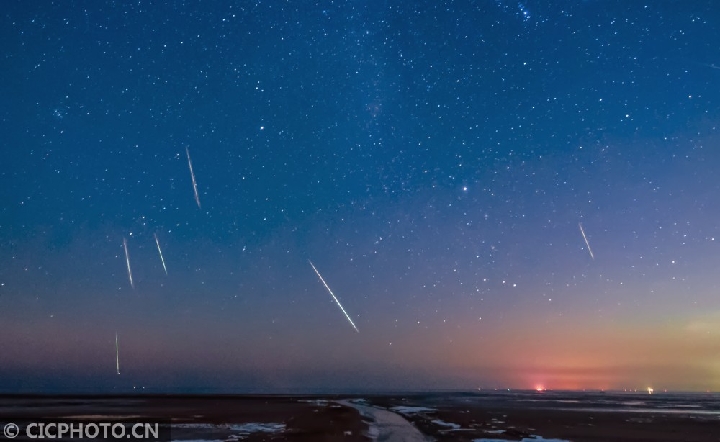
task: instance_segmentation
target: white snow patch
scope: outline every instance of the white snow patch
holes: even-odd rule
[[[340,404],[355,408],[365,418],[372,422],[367,422],[369,426],[367,437],[376,442],[379,440],[387,441],[420,442],[427,442],[428,440],[418,429],[400,415],[382,408],[361,404],[366,401],[350,400],[352,401],[339,401]]]
[[[446,422],[442,420],[438,419],[437,419],[430,421],[433,423],[440,426],[448,427],[452,430],[460,430],[462,427],[460,425],[453,423]]]
[[[194,439],[190,440],[174,439],[173,442],[218,442],[229,441],[233,442],[241,439],[245,439],[250,434],[259,432],[268,433],[275,433],[284,431],[287,425],[280,423],[254,423],[232,424],[189,423],[181,423],[179,424],[172,424],[171,428],[178,429],[213,430],[226,430],[238,434],[233,434],[224,439]]]
[[[281,432],[285,430],[285,424],[277,423],[246,423],[244,424],[237,424],[229,425],[228,427],[231,431],[236,432],[247,434],[259,432],[272,433]]]
[[[365,435],[373,441],[377,441],[380,431],[373,416],[370,412],[371,409],[368,403],[365,399],[353,399],[346,401],[340,401],[339,403],[353,408],[357,410],[363,418],[368,419],[363,421],[368,424],[368,430]]]
[[[375,425],[374,422],[368,423],[368,428],[367,437],[368,437],[373,441],[377,441],[379,436],[380,432],[379,428]]]
[[[328,401],[326,400],[300,400],[297,402],[305,403],[309,403],[320,406],[324,406],[328,405]]]
[[[396,406],[391,408],[391,410],[404,414],[410,414],[428,412],[432,412],[436,411],[435,409],[426,407],[416,406]]]
[[[206,429],[217,428],[218,426],[214,424],[204,423],[176,423],[178,424],[173,424],[172,423],[171,428],[175,429],[176,428],[181,429],[179,428],[198,429]]]

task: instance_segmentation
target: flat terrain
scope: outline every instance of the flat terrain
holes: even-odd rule
[[[371,403],[397,411],[425,434],[438,441],[471,441],[482,438],[515,440],[532,439],[538,436],[549,439],[557,439],[575,442],[683,442],[720,441],[720,414],[697,414],[670,413],[665,410],[621,411],[609,408],[601,409],[588,409],[577,406],[560,409],[540,406],[526,402],[512,404],[502,401],[491,401],[480,402],[469,400],[463,404],[463,400],[438,401],[412,397],[408,398],[375,398]],[[430,411],[422,410],[429,407]]]
[[[0,396],[0,423],[37,418],[80,419],[126,418],[131,421],[154,418],[172,422],[172,439],[180,441],[387,441],[417,441],[532,440],[553,439],[577,442],[617,441],[638,442],[645,441],[720,442],[720,410],[716,396],[691,395],[656,397],[621,395],[587,395],[576,393],[543,394],[539,393],[498,394],[478,392],[437,394],[338,396],[225,395],[203,396]]]

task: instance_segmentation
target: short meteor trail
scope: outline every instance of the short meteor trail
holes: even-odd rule
[[[325,287],[337,304],[344,314],[347,319],[355,330],[359,333],[359,331],[337,298],[327,284],[321,275],[312,262],[308,260],[313,269]]]
[[[585,233],[583,227],[581,223],[579,223],[579,227],[582,235],[587,246],[589,254],[594,261],[594,255],[592,251],[589,243]]]
[[[116,343],[115,341],[116,347],[116,370],[118,375],[120,374],[119,365],[119,352],[118,339],[118,335],[116,331]]]
[[[156,233],[154,233],[154,236],[157,247],[159,254],[164,270],[167,276],[167,269],[165,263],[160,246],[158,238]]]
[[[194,193],[194,197],[197,204],[200,209],[201,206],[198,192],[196,179],[193,171],[192,164],[189,152],[189,148],[187,147],[186,147],[186,151],[192,182]]]
[[[123,243],[125,254],[128,273],[129,280],[132,288],[134,289],[134,285],[132,275],[130,264],[129,255],[128,251],[126,238],[123,238]]]

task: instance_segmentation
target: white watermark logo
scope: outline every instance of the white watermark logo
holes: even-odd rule
[[[4,426],[3,433],[5,437],[10,439],[14,438],[18,435],[20,430],[19,429],[18,425],[17,425],[13,423],[8,423]]]
[[[125,439],[160,439],[159,423],[136,423],[132,424],[100,422],[96,423],[74,422],[32,422],[24,426],[24,436],[28,439],[90,439],[101,438],[106,439],[110,438]],[[6,438],[12,439],[21,434],[21,427],[14,423],[8,423],[4,425],[3,433]]]

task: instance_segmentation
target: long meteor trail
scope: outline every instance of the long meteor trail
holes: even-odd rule
[[[345,316],[355,330],[355,331],[359,333],[358,329],[349,316],[339,301],[325,281],[321,275],[312,262],[308,260],[313,269],[325,287],[337,304],[342,311]]]
[[[163,267],[166,274],[167,276],[167,270],[164,259],[162,253],[158,238],[156,233],[154,233],[154,236],[157,247],[162,264]]]
[[[118,335],[116,331],[116,343],[115,341],[116,347],[116,370],[118,375],[120,374],[119,365],[119,352],[118,339]]]
[[[132,275],[130,264],[129,255],[128,251],[126,238],[123,238],[123,244],[126,260],[128,275],[131,287],[134,289],[134,285]]]
[[[594,255],[592,251],[589,243],[585,233],[583,227],[581,223],[579,223],[579,227],[584,240],[588,249],[588,251],[592,259],[594,260]]]
[[[198,192],[196,179],[193,171],[192,164],[189,152],[189,148],[187,147],[186,146],[186,151],[188,162],[189,168],[191,175],[192,182],[194,193],[194,197],[197,204],[200,209],[201,206]]]

